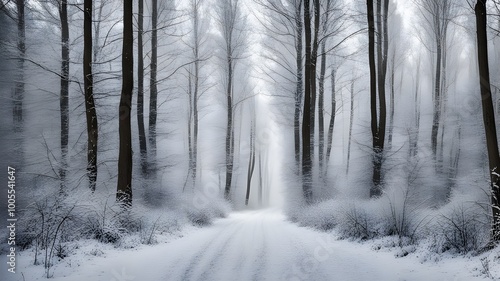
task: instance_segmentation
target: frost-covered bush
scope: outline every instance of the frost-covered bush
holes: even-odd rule
[[[302,226],[312,227],[317,229],[324,230],[329,230],[335,227],[337,223],[338,209],[338,204],[333,200],[329,200],[307,207],[302,207],[294,216],[294,220],[298,222]]]
[[[18,222],[18,237],[22,247],[25,248],[30,246],[34,248],[34,264],[43,264],[46,271],[46,278],[51,276],[50,270],[53,264],[53,258],[56,256],[61,259],[65,258],[70,253],[65,242],[75,239],[78,235],[79,225],[79,218],[78,214],[81,212],[82,206],[72,198],[56,193],[57,194],[50,194],[34,199],[34,202],[28,205],[23,212],[21,217]]]
[[[127,232],[127,228],[123,226],[127,224],[127,219],[122,213],[123,210],[119,204],[115,203],[114,199],[109,198],[104,200],[96,200],[93,205],[88,206],[87,210],[82,218],[82,234],[87,238],[92,238],[104,243],[117,243],[123,235]]]
[[[378,200],[383,207],[384,221],[380,230],[382,235],[397,236],[400,240],[404,239],[409,239],[412,243],[416,241],[419,230],[424,225],[429,222],[429,217],[425,215],[421,212],[421,208],[422,204],[415,202],[413,193],[407,186],[402,188],[395,188],[387,190],[382,198]]]
[[[221,218],[226,217],[230,210],[230,206],[225,200],[216,198],[211,198],[210,202],[198,203],[192,199],[186,201],[185,209],[186,215],[190,222],[195,225],[202,226],[210,225],[215,218]]]
[[[482,209],[470,203],[461,203],[459,204],[454,204],[444,210],[437,220],[437,224],[439,227],[442,244],[440,245],[443,251],[444,250],[452,249],[460,253],[464,253],[477,250],[487,241],[488,224],[483,221],[484,215]]]
[[[338,220],[338,228],[339,234],[344,238],[370,239],[378,235],[381,220],[377,206],[373,205],[373,203],[369,201],[365,201],[363,202],[348,204],[340,209]]]

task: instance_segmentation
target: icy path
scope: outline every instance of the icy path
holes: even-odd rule
[[[335,241],[330,234],[322,233],[299,227],[285,220],[284,216],[273,210],[235,212],[227,218],[216,221],[213,226],[193,231],[186,236],[168,243],[135,250],[116,250],[105,257],[96,257],[63,273],[57,268],[53,280],[149,281],[190,280],[210,281],[281,280],[337,280],[341,281],[356,280],[484,280],[483,278],[473,277],[466,259],[460,258],[442,261],[437,264],[430,262],[421,264],[416,257],[395,258],[393,253],[372,251],[369,245],[362,245],[346,241]]]

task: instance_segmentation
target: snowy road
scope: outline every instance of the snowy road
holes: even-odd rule
[[[193,231],[186,236],[168,243],[135,250],[119,250],[104,257],[96,257],[77,266],[65,274],[59,269],[55,269],[54,280],[152,281],[189,280],[211,281],[280,280],[413,280],[485,280],[474,276],[463,267],[470,267],[464,258],[445,260],[437,264],[432,262],[420,263],[417,257],[395,258],[394,253],[370,250],[369,245],[363,245],[351,242],[334,240],[331,234],[323,233],[300,227],[286,221],[283,215],[273,210],[235,212],[227,218],[216,221],[212,226]]]

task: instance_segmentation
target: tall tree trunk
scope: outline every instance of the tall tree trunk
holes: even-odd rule
[[[258,203],[260,207],[262,206],[262,202],[263,184],[262,159],[261,151],[259,149],[259,182],[258,199]]]
[[[87,149],[87,172],[89,180],[89,186],[92,191],[95,191],[97,175],[97,157],[98,135],[98,127],[97,116],[94,99],[93,92],[92,56],[93,47],[92,46],[92,15],[93,11],[92,4],[92,0],[84,0],[84,47],[83,70],[84,78],[85,100],[88,142]]]
[[[324,113],[324,88],[326,68],[326,47],[327,39],[326,37],[322,39],[321,48],[321,52],[320,75],[318,81],[319,88],[318,99],[318,127],[319,135],[318,133],[319,141],[318,139],[319,145],[318,152],[319,166],[320,176],[324,176],[326,174],[324,169],[326,165],[324,162],[325,156],[324,152],[325,144]],[[329,13],[331,4],[331,0],[327,0],[325,11],[322,22],[323,28],[323,36],[327,36],[328,28]]]
[[[313,23],[314,25],[311,52],[310,76],[311,81],[310,85],[311,89],[310,91],[311,97],[311,113],[310,117],[311,121],[311,170],[314,166],[315,144],[315,140],[316,118],[317,86],[317,82],[316,78],[317,74],[317,64],[319,44],[320,13],[320,5],[319,0],[313,0],[314,19]]]
[[[500,240],[500,179],[499,174],[500,160],[495,123],[495,119],[491,91],[490,79],[489,75],[488,54],[487,25],[487,19],[486,0],[478,0],[475,7],[477,34],[478,55],[480,84],[483,113],[483,119],[485,130],[489,162],[491,185],[492,228],[491,229],[491,241],[497,244]]]
[[[25,0],[16,0],[17,16],[17,32],[18,30],[17,39],[17,49],[18,53],[17,64],[17,75],[15,85],[13,100],[13,119],[14,127],[15,131],[20,132],[23,130],[23,104],[25,88],[24,79],[24,63],[26,54],[25,21]]]
[[[346,175],[348,175],[350,163],[351,144],[352,142],[352,133],[354,117],[354,79],[351,83],[351,87],[350,106],[350,113],[349,130],[348,141],[347,156]]]
[[[418,152],[419,126],[420,128],[420,101],[419,97],[420,93],[420,62],[421,61],[417,60],[417,70],[415,81],[414,108],[414,127],[412,132],[411,133],[411,138],[412,140],[410,144],[410,156],[413,157],[417,156]]]
[[[297,169],[297,175],[301,174],[300,173],[300,152],[301,154],[300,116],[303,94],[303,46],[302,39],[303,41],[302,32],[303,34],[302,16],[301,12],[302,8],[302,1],[300,1],[298,7],[296,7],[296,12],[295,16],[296,28],[295,47],[296,51],[296,88],[295,97],[294,120],[294,138],[295,158],[295,162]]]
[[[233,74],[233,65],[231,56],[230,55],[232,50],[228,49],[227,59],[226,63],[227,63],[228,70],[226,94],[227,102],[227,119],[225,147],[226,147],[226,172],[225,195],[225,199],[230,200],[230,195],[232,179],[233,170],[234,150],[234,141],[233,118],[233,111],[232,92],[233,84],[232,86]]]
[[[385,82],[387,66],[387,27],[388,0],[384,0],[384,4],[379,0],[377,4],[377,23],[378,31],[377,36],[378,40],[377,44],[378,72],[375,68],[375,26],[374,17],[373,0],[367,0],[367,14],[369,30],[369,53],[370,75],[371,105],[371,125],[373,144],[373,175],[372,180],[373,184],[370,190],[370,197],[379,197],[382,193],[382,168],[384,148],[386,124],[386,109],[385,86]],[[377,114],[377,77],[378,79],[378,102],[380,113],[379,120]]]
[[[137,69],[138,81],[137,104],[137,113],[138,131],[140,151],[140,157],[141,169],[143,176],[147,175],[148,170],[147,161],[147,143],[144,120],[144,70],[143,37],[144,29],[143,31],[144,17],[144,0],[138,0],[138,28],[137,33],[138,47],[137,54],[138,64]]]
[[[156,171],[156,145],[157,139],[156,141],[157,107],[157,98],[158,94],[157,85],[157,57],[158,59],[157,50],[158,46],[157,39],[157,35],[158,7],[158,0],[152,0],[152,20],[151,43],[151,51],[150,74],[150,93],[149,116],[149,142],[151,155],[150,164],[151,165],[150,170],[154,172]]]
[[[252,120],[250,136],[250,153],[248,170],[247,181],[247,188],[246,192],[245,205],[248,205],[251,187],[251,181],[253,176],[255,165],[255,122],[256,121]],[[254,111],[254,116],[251,118],[255,118],[255,113]]]
[[[118,165],[118,178],[116,200],[128,206],[132,206],[132,148],[131,125],[131,112],[133,88],[133,70],[134,72],[133,61],[133,0],[124,0],[123,25],[123,40],[122,63],[122,89],[119,110],[119,137],[120,143]]]
[[[302,134],[302,146],[303,144],[302,153],[302,165],[303,191],[304,197],[307,203],[312,202],[312,164],[311,153],[312,149],[311,140],[311,131],[314,132],[314,128],[311,123],[311,115],[314,116],[314,112],[311,112],[312,106],[311,95],[311,85],[315,79],[311,70],[312,66],[312,59],[311,48],[312,42],[311,25],[310,4],[310,0],[304,0],[304,19],[305,41],[305,79],[303,113]]]
[[[60,138],[61,150],[61,166],[59,172],[61,183],[61,189],[64,193],[66,189],[67,160],[69,137],[69,69],[70,65],[69,56],[69,30],[67,6],[67,0],[62,0],[59,6],[59,11],[61,27],[61,68],[60,91],[60,108],[61,134]]]
[[[336,113],[336,71],[334,67],[332,67],[331,76],[331,109],[332,107],[331,112],[328,131],[328,136],[326,156],[326,160],[325,165],[328,166],[331,154],[332,147],[333,143],[333,133],[335,121]]]
[[[193,186],[195,185],[197,177],[197,167],[198,163],[197,159],[198,153],[198,135],[199,115],[198,110],[199,88],[199,83],[200,67],[199,63],[200,59],[199,52],[200,47],[199,30],[199,8],[200,2],[196,0],[194,2],[194,19],[193,23],[194,35],[194,80],[193,103],[192,105],[193,109],[193,124],[192,147],[192,174]]]
[[[390,150],[392,147],[392,143],[394,127],[394,123],[395,103],[395,66],[396,52],[394,49],[392,53],[391,66],[390,87],[390,106],[388,135],[388,149]]]
[[[431,134],[431,146],[433,154],[433,160],[437,163],[437,142],[441,111],[441,75],[442,55],[441,38],[436,38],[437,43],[436,48],[437,53],[436,56],[435,81],[433,101],[433,120]]]

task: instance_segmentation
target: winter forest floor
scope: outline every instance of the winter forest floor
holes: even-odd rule
[[[89,240],[80,242],[79,250],[55,265],[52,269],[54,281],[64,280],[79,281],[89,280],[115,281],[212,280],[319,280],[474,280],[483,280],[500,278],[500,254],[497,250],[478,256],[433,255],[420,249],[415,250],[409,254],[401,254],[402,248],[383,246],[389,244],[388,238],[359,243],[354,241],[338,240],[334,232],[321,232],[296,225],[288,221],[280,211],[273,209],[235,212],[225,218],[216,220],[211,226],[200,228],[186,228],[167,242],[149,246],[144,245],[130,249],[117,249],[108,244],[102,244]],[[20,254],[16,274],[8,273],[7,280],[45,280],[43,266],[34,266],[32,254],[28,251]],[[0,262],[5,265],[6,256],[2,255]],[[485,265],[485,259],[491,262]]]

